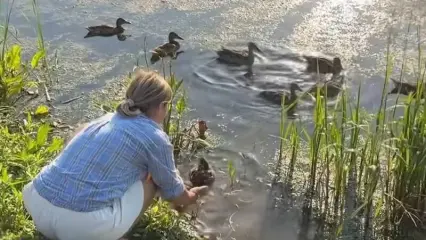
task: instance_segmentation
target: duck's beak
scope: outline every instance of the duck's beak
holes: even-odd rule
[[[253,44],[255,45],[253,45],[255,50],[261,53],[263,52],[256,46],[258,45]]]
[[[398,88],[393,88],[392,90],[387,93],[390,94],[396,94],[400,91],[399,90]]]
[[[180,36],[176,34],[175,38],[182,40],[184,40],[184,39],[180,37]]]
[[[124,24],[131,24],[131,22],[124,20]]]

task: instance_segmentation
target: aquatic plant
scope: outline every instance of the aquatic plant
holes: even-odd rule
[[[424,147],[426,136],[426,103],[410,95],[404,101],[404,105],[397,106],[404,108],[404,113],[400,118],[396,118],[395,107],[387,107],[387,87],[394,64],[395,58],[392,53],[390,36],[386,56],[385,82],[383,86],[380,106],[376,113],[368,114],[360,106],[362,90],[360,85],[355,101],[348,101],[348,93],[344,90],[333,108],[327,108],[327,98],[322,98],[317,90],[314,112],[314,128],[310,133],[295,121],[288,124],[286,132],[284,127],[287,122],[285,118],[285,108],[283,104],[280,128],[280,139],[279,154],[276,166],[283,165],[280,169],[287,169],[287,174],[282,176],[286,190],[294,184],[298,184],[298,195],[303,196],[302,213],[300,224],[299,239],[308,239],[309,222],[313,219],[317,222],[316,239],[358,239],[359,235],[363,239],[404,239],[420,231],[426,217],[424,213],[425,205],[426,165]],[[425,60],[421,53],[422,48],[419,43],[419,52],[416,75],[419,94],[422,90],[426,69],[424,64]],[[307,185],[295,181],[294,176],[307,179]],[[304,152],[308,151],[310,156],[303,156]],[[303,166],[295,169],[295,165]],[[288,194],[281,195],[288,198]]]

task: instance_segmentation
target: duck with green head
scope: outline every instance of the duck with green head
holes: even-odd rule
[[[208,163],[205,158],[201,157],[200,156],[198,165],[194,167],[190,170],[189,177],[189,179],[193,187],[206,186],[210,186],[214,183],[215,179],[215,173],[213,169],[211,169]]]
[[[284,96],[284,105],[287,106],[292,105],[287,111],[288,114],[291,115],[293,114],[295,109],[297,105],[297,101],[296,103],[297,98],[296,91],[303,91],[299,86],[297,83],[291,83],[290,86],[290,95],[286,95],[280,92],[276,91],[264,91],[260,92],[259,96],[268,101],[272,103],[280,106]]]
[[[160,59],[165,57],[168,56],[174,59],[176,59],[179,54],[183,52],[183,51],[177,52],[180,48],[180,44],[179,42],[174,39],[176,39],[185,40],[176,33],[174,32],[170,32],[168,36],[168,42],[165,43],[157,47],[150,52],[152,52],[152,56],[150,60],[152,64],[156,63]]]
[[[405,82],[399,81],[392,78],[391,79],[395,86],[388,94],[401,94],[406,95],[408,96],[411,92],[413,95],[413,97],[416,97],[417,93],[417,84],[412,84]],[[421,93],[420,96],[421,99],[423,99],[425,94]],[[424,92],[426,90],[426,86],[424,84],[423,89]]]
[[[303,56],[306,60],[308,65],[306,69],[307,72],[313,72],[325,74],[328,73],[336,74],[340,73],[343,69],[340,58],[336,57],[333,58],[333,60],[328,59],[323,57],[319,57]]]
[[[248,50],[235,50],[227,49],[223,47],[222,48],[221,50],[217,51],[218,56],[217,59],[220,62],[227,63],[225,64],[235,65],[239,66],[244,65],[248,66],[248,74],[252,74],[252,65],[254,64],[255,54],[254,56],[254,51],[261,52],[259,53],[263,52],[258,48],[256,44],[252,42],[248,42]]]
[[[102,36],[106,37],[115,35],[119,35],[123,33],[125,29],[121,26],[124,24],[132,24],[122,18],[118,18],[116,21],[116,27],[114,27],[106,25],[90,26],[86,28],[89,31],[84,38],[87,38],[97,36]]]

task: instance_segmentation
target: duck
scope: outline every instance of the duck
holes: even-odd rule
[[[329,98],[333,98],[337,96],[340,92],[342,90],[343,80],[344,79],[341,75],[340,78],[340,82],[335,81],[335,77],[330,80],[324,83],[323,82],[323,86],[320,86],[318,83],[314,85],[307,91],[308,93],[314,95],[312,96],[316,96],[318,88],[319,88],[320,94],[320,96],[323,96],[328,95],[325,97]]]
[[[281,105],[282,97],[284,97],[284,105],[289,106],[287,105],[292,105],[287,111],[288,114],[291,115],[293,114],[297,104],[293,104],[297,99],[296,91],[303,91],[299,86],[297,83],[291,83],[290,86],[290,94],[289,96],[277,91],[261,91],[259,95],[259,96],[272,103],[277,105]]]
[[[176,39],[185,40],[176,33],[172,31],[172,32],[169,33],[168,38],[168,42],[165,43],[157,47],[150,52],[152,52],[152,56],[150,60],[152,65],[153,64],[162,58],[169,56],[174,59],[176,59],[179,54],[183,52],[183,51],[177,52],[180,48],[180,44],[179,42],[174,39]]]
[[[130,22],[125,20],[122,18],[118,18],[116,21],[116,27],[114,27],[106,25],[90,26],[86,28],[89,31],[84,38],[87,38],[97,36],[108,36],[119,35],[123,33],[125,29],[121,26],[124,24],[131,24]]]
[[[413,97],[416,97],[417,91],[417,84],[415,84],[399,81],[392,78],[390,78],[393,82],[395,86],[388,94],[397,94],[399,93],[405,95],[409,95],[411,92],[413,95]],[[420,98],[422,99],[424,98],[424,94],[422,92]],[[424,85],[423,90],[426,90],[425,87]]]
[[[248,50],[235,50],[227,49],[222,46],[221,50],[217,51],[218,58],[217,56],[217,61],[232,65],[240,66],[244,65],[248,66],[248,73],[245,75],[252,75],[252,66],[254,62],[254,51],[260,52],[261,53],[262,52],[254,42],[248,42]]]
[[[211,169],[208,163],[205,158],[201,157],[199,159],[198,165],[194,167],[190,170],[189,177],[189,179],[193,187],[206,186],[210,186],[214,183],[215,179],[215,173],[213,169]]]
[[[305,56],[307,55],[303,56],[306,60],[307,62],[307,66],[306,71],[309,72],[318,72],[324,74],[328,73],[332,73],[334,75],[340,73],[343,69],[341,62],[341,59],[338,57],[334,57],[332,61],[329,59],[321,57],[319,57]]]

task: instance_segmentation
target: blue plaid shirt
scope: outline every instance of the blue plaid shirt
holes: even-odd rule
[[[42,170],[34,179],[33,183],[38,193],[44,198],[56,206],[79,212],[88,212],[112,206],[114,199],[122,197],[126,190],[139,179],[144,178],[150,173],[153,180],[159,188],[163,198],[170,199],[179,196],[184,190],[184,184],[175,167],[173,156],[173,148],[166,133],[154,121],[143,115],[132,118],[125,117],[113,112],[92,122],[72,139],[56,159],[46,166]]]

